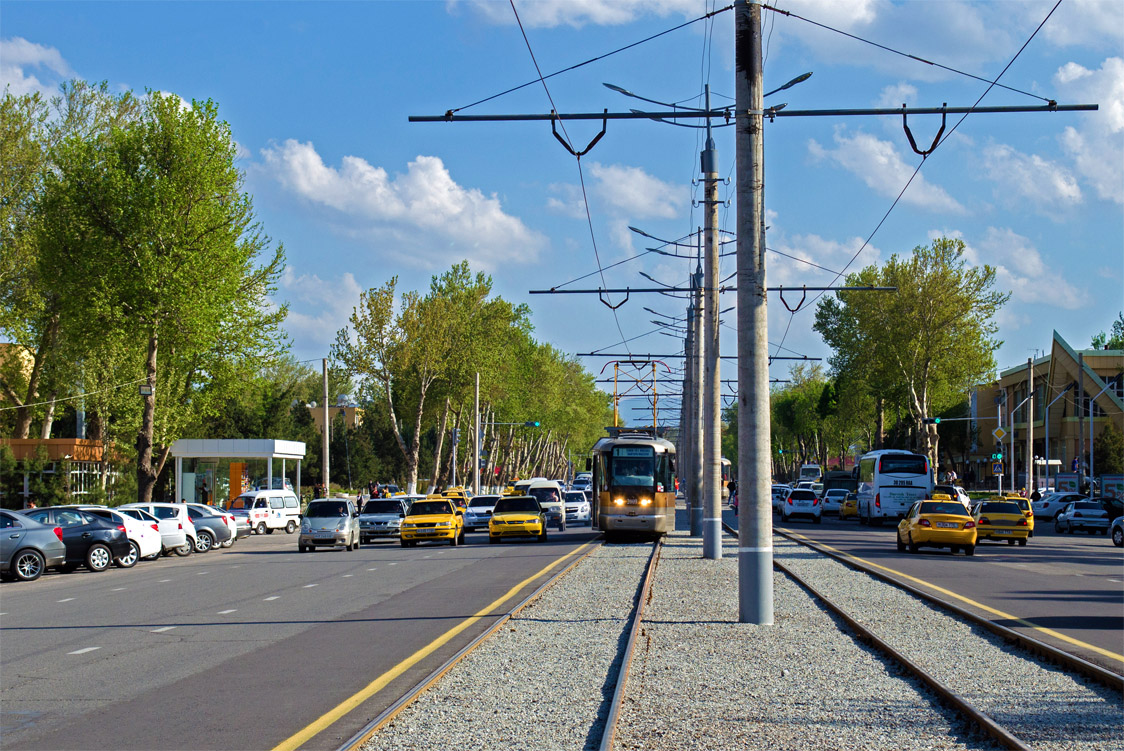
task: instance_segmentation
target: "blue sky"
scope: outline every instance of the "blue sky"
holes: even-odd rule
[[[288,328],[298,358],[322,357],[361,292],[397,274],[402,288],[417,289],[462,257],[493,275],[499,294],[532,305],[536,335],[567,352],[623,351],[618,324],[634,354],[679,352],[682,344],[657,332],[645,307],[680,316],[684,302],[657,295],[635,296],[614,315],[593,296],[532,296],[526,293],[595,273],[572,286],[597,287],[597,271],[655,244],[627,229],[631,225],[668,240],[687,235],[702,223],[697,178],[700,132],[647,121],[610,121],[607,136],[581,161],[594,233],[587,226],[576,160],[555,141],[545,123],[409,124],[407,116],[445,113],[536,78],[534,66],[508,2],[5,2],[0,20],[0,81],[14,92],[54,90],[72,76],[141,92],[146,88],[217,102],[233,130],[257,214],[270,236],[286,246],[288,265],[278,297],[292,305]],[[930,158],[878,233],[848,268],[855,270],[948,234],[964,239],[971,263],[997,266],[999,286],[1014,293],[1000,320],[999,367],[1014,366],[1049,345],[1052,329],[1080,348],[1124,307],[1124,9],[1118,0],[1065,0],[1004,76],[1001,83],[1063,103],[1100,103],[1100,112],[970,116]],[[834,271],[846,267],[917,166],[897,117],[779,119],[766,127],[767,246]],[[987,84],[885,52],[800,20],[765,11],[766,85],[772,88],[808,70],[813,78],[771,99],[794,109],[971,105]],[[776,6],[834,28],[985,78],[999,74],[1046,15],[1054,2],[922,2],[786,0]],[[621,111],[644,105],[601,86],[608,81],[649,98],[698,106],[704,83],[710,83],[715,106],[733,103],[733,16],[728,11],[547,82],[559,111]],[[524,0],[515,3],[541,70],[557,71],[699,17],[716,6],[701,0]],[[770,341],[794,355],[827,356],[808,307],[790,316],[774,295],[770,300]],[[670,284],[684,284],[692,263],[649,254],[604,271],[608,286],[651,286],[640,271]],[[551,107],[541,84],[465,110],[465,114],[544,113]],[[767,255],[769,284],[827,284],[833,274],[773,252]],[[733,177],[733,128],[716,130],[722,175]],[[983,105],[1039,105],[1034,97],[994,88]],[[919,143],[932,140],[940,118],[919,116],[909,123]],[[569,124],[572,140],[585,144],[599,125]],[[723,350],[734,353],[736,332],[723,329]],[[720,212],[725,229],[735,229],[733,205]],[[777,361],[771,375],[783,379],[789,364]],[[606,360],[590,357],[585,365],[596,374]],[[723,277],[735,271],[733,257],[723,260]]]

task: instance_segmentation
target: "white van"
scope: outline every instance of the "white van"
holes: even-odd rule
[[[251,529],[258,534],[271,534],[276,529],[283,529],[289,534],[293,534],[301,525],[300,504],[295,493],[290,490],[260,490],[247,492],[227,502],[226,509],[236,516],[242,516],[248,519]]]
[[[566,531],[566,518],[564,502],[564,494],[560,485],[556,481],[542,480],[535,480],[531,482],[524,494],[537,498],[546,515],[546,520],[548,525],[552,522],[556,523],[560,531]]]

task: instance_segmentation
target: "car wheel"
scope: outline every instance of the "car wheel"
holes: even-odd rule
[[[1112,540],[1114,545],[1118,547],[1124,547],[1124,528],[1118,527],[1112,530]]]
[[[1068,526],[1067,527],[1067,533],[1071,535],[1073,535],[1075,532],[1074,528],[1070,525]]]
[[[960,546],[958,545],[954,545],[950,546],[950,551],[952,555],[957,555],[960,551]]]
[[[292,534],[296,530],[297,526],[294,520],[289,520],[285,528],[285,532],[288,534]]]
[[[459,535],[454,533],[454,536],[450,539],[449,544],[454,547],[459,544]]]
[[[271,534],[275,531],[274,528],[267,528],[265,531],[267,535],[270,534]]]
[[[822,522],[822,513],[820,516],[816,516],[814,519],[814,523],[819,524],[823,523]]]
[[[964,547],[964,551],[966,556],[974,556],[975,545],[968,545]]]
[[[409,547],[409,542],[403,539],[400,542],[401,547],[406,548],[404,547]]]
[[[1016,540],[1014,539],[1009,539],[1008,538],[1007,543],[1010,547],[1016,544]]]
[[[32,549],[25,549],[17,553],[12,559],[10,569],[14,578],[23,581],[34,581],[41,576],[45,568],[45,557],[37,551]]]
[[[255,534],[262,535],[266,534],[267,528],[265,522],[259,522],[255,528]]]
[[[125,556],[121,556],[114,560],[115,565],[120,568],[132,568],[140,559],[140,555],[139,546],[133,541],[129,540],[130,552]]]
[[[148,560],[150,561],[159,559],[164,552],[163,547],[157,552],[152,554],[144,557],[143,560]]]
[[[900,534],[896,533],[896,544],[898,552],[905,552],[906,546],[900,537]]]
[[[219,544],[220,547],[225,548],[229,548],[233,546],[235,542],[235,538],[231,536],[231,538]]]
[[[112,555],[108,547],[99,543],[91,546],[88,551],[86,557],[86,567],[93,572],[101,572],[108,568],[112,561]]]
[[[209,551],[214,545],[214,539],[211,533],[201,529],[197,534],[196,548],[199,553],[204,553]]]
[[[1027,538],[1022,538],[1018,540],[1018,544],[1021,546],[1026,546],[1027,544]]]
[[[299,553],[303,553],[307,552],[307,548],[304,544],[299,544],[298,547],[298,551]]]
[[[909,533],[908,544],[909,551],[912,553],[917,553],[919,550],[919,546],[913,541],[911,532]]]
[[[490,544],[494,544],[498,543],[499,538],[495,536],[489,535],[489,542]]]
[[[1054,526],[1054,530],[1056,534],[1060,534],[1064,531],[1063,530],[1060,525],[1056,522],[1055,522]]]
[[[174,549],[175,554],[182,557],[190,556],[195,549],[193,541],[191,537],[187,537],[184,544]]]

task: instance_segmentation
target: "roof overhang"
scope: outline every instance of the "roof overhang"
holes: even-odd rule
[[[171,446],[171,456],[182,458],[245,458],[301,460],[305,457],[306,449],[305,442],[267,439],[179,439]]]

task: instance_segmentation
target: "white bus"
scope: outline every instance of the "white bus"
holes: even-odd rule
[[[880,525],[883,518],[896,519],[902,517],[915,501],[930,497],[934,485],[929,461],[926,456],[902,450],[879,450],[866,453],[859,461],[858,498],[858,509],[860,524]]]
[[[820,482],[822,475],[821,467],[817,464],[803,464],[799,470],[798,481]]]

